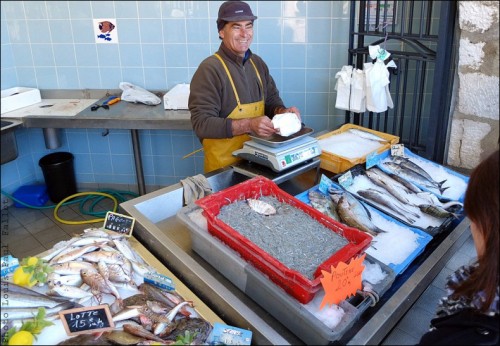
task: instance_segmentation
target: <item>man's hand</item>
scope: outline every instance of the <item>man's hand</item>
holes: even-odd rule
[[[272,122],[267,116],[260,116],[262,117],[251,118],[250,121],[250,128],[251,132],[261,137],[268,137],[274,134],[276,131]]]
[[[259,117],[250,118],[235,120],[232,121],[232,128],[233,136],[251,133],[258,136],[263,137],[268,137],[277,132],[275,130],[271,120],[266,116],[261,116]]]

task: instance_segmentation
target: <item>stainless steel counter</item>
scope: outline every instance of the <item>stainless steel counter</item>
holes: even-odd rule
[[[136,219],[134,235],[146,248],[189,286],[215,312],[229,324],[252,330],[254,344],[302,344],[302,340],[241,291],[196,253],[192,250],[189,230],[176,218],[176,214],[183,206],[183,186],[179,183],[120,204],[120,209]],[[420,256],[397,278],[391,287],[374,307],[368,309],[348,332],[339,340],[339,344],[378,344],[411,306],[439,272],[456,249],[460,247],[468,236],[469,220],[465,219],[450,226],[448,230],[435,237]],[[225,168],[206,175],[214,191],[218,191],[248,179],[231,168]],[[295,195],[315,185],[316,173],[314,169],[278,184],[280,188],[289,193]]]
[[[150,129],[192,130],[189,110],[165,110],[163,103],[163,92],[155,92],[162,102],[154,106],[149,106],[144,104],[121,101],[110,106],[108,110],[100,108],[95,111],[90,111],[94,102],[76,114],[72,114],[68,109],[68,116],[61,112],[51,114],[50,107],[39,108],[36,104],[24,109],[3,114],[1,118],[8,118],[19,119],[25,128],[44,128],[44,134],[46,129],[73,128],[129,129],[131,133],[138,188],[138,192],[142,195],[146,193],[138,130]],[[87,100],[97,100],[96,104],[101,104],[110,95],[121,96],[121,90],[41,90],[42,104],[44,100],[70,101]],[[65,109],[63,105],[58,109]]]

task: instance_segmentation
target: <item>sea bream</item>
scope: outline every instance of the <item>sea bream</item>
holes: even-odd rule
[[[336,206],[331,198],[316,190],[309,190],[308,195],[312,207],[326,215],[337,221],[341,221],[336,209]]]
[[[354,227],[375,237],[378,233],[386,232],[373,224],[371,219],[371,215],[368,209],[364,206],[355,198],[348,193],[343,193],[338,202],[337,207],[337,211],[343,222],[352,227]]]

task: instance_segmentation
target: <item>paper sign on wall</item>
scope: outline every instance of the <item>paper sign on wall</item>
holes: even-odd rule
[[[325,295],[321,303],[320,308],[321,309],[327,304],[333,304],[337,305],[342,301],[351,296],[356,294],[357,290],[362,290],[362,273],[365,267],[363,264],[366,254],[365,252],[364,254],[351,260],[349,264],[341,262],[338,263],[336,268],[331,265],[331,272],[324,271],[322,270],[323,277],[320,279],[325,291]]]

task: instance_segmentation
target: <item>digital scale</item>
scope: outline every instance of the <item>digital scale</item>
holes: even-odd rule
[[[275,172],[281,172],[290,168],[295,167],[312,159],[320,155],[321,151],[317,139],[307,135],[313,130],[305,131],[294,138],[287,139],[283,141],[271,141],[251,136],[252,140],[245,142],[242,149],[234,151],[233,155],[249,161],[251,161],[270,168]]]

